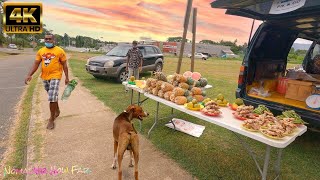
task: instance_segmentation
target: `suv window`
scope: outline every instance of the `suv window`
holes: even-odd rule
[[[153,47],[155,53],[160,54],[159,50],[157,48]]]
[[[156,53],[155,52],[153,48],[154,47],[146,46],[145,49],[147,55],[151,55]]]
[[[315,56],[320,55],[320,45],[318,44],[317,43],[313,50],[312,55],[312,59],[316,58],[315,57]]]

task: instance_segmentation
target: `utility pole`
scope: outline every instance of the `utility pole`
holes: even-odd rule
[[[194,72],[194,63],[195,53],[195,49],[196,33],[196,24],[197,20],[196,22],[197,16],[197,8],[193,8],[193,16],[192,21],[193,19],[192,30],[192,35],[193,33],[192,42],[192,49],[191,64],[191,72]]]
[[[181,65],[183,56],[185,43],[186,39],[188,26],[190,17],[191,10],[192,8],[192,4],[193,0],[188,0],[186,12],[184,22],[184,27],[183,36],[180,49],[179,57],[176,73],[178,73],[179,74],[181,69]]]

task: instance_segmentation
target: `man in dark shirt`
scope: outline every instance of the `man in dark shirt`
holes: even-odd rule
[[[133,47],[128,51],[127,56],[127,64],[126,69],[128,72],[128,78],[131,78],[129,77],[134,76],[138,81],[139,77],[139,73],[142,69],[143,60],[143,56],[138,47],[137,46],[137,41],[133,41],[132,44]]]

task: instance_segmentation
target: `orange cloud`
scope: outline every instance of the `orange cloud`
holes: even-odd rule
[[[111,34],[119,33],[118,39],[122,37],[133,37],[138,38],[141,36],[150,36],[155,39],[164,40],[170,36],[181,36],[186,4],[186,0],[132,0],[110,1],[91,0],[88,4],[88,0],[63,0],[62,3],[66,6],[56,6],[52,3],[45,6],[44,14],[50,19],[55,19],[72,25],[75,29],[80,28],[83,30],[95,32],[104,31],[106,35],[110,32]],[[212,9],[210,4],[213,0],[198,0],[194,2],[193,6],[198,8],[197,23],[197,40],[208,39],[218,41],[222,39],[227,40],[233,40],[238,39],[238,42],[243,43],[247,41],[250,31],[252,20],[244,18],[226,15],[224,10]],[[80,10],[76,8],[70,8],[70,6],[89,10]],[[111,36],[104,39],[111,39],[116,37]],[[132,39],[122,39],[129,42]]]

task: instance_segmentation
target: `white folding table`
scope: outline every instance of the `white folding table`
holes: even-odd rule
[[[241,126],[244,122],[233,117],[232,110],[228,108],[221,108],[222,114],[220,117],[210,117],[205,115],[198,111],[193,111],[186,109],[183,105],[178,105],[174,103],[153,95],[146,93],[144,95],[149,98],[157,102],[155,118],[154,119],[154,123],[148,133],[149,137],[151,132],[156,125],[158,120],[159,106],[160,103],[190,115],[198,118],[205,121],[212,123],[227,129],[231,131],[238,138],[240,142],[245,148],[253,159],[262,178],[262,180],[266,180],[267,174],[270,159],[271,147],[278,149],[278,155],[276,163],[275,170],[277,175],[275,179],[278,179],[280,175],[280,164],[282,152],[282,149],[286,148],[289,144],[293,142],[298,136],[300,136],[307,131],[307,127],[305,125],[298,127],[296,131],[293,135],[284,137],[282,140],[277,140],[271,139],[265,136],[258,132],[252,132],[242,129]],[[256,155],[252,150],[248,144],[243,140],[239,134],[260,142],[266,144],[266,148],[264,164],[262,168],[258,163]]]

